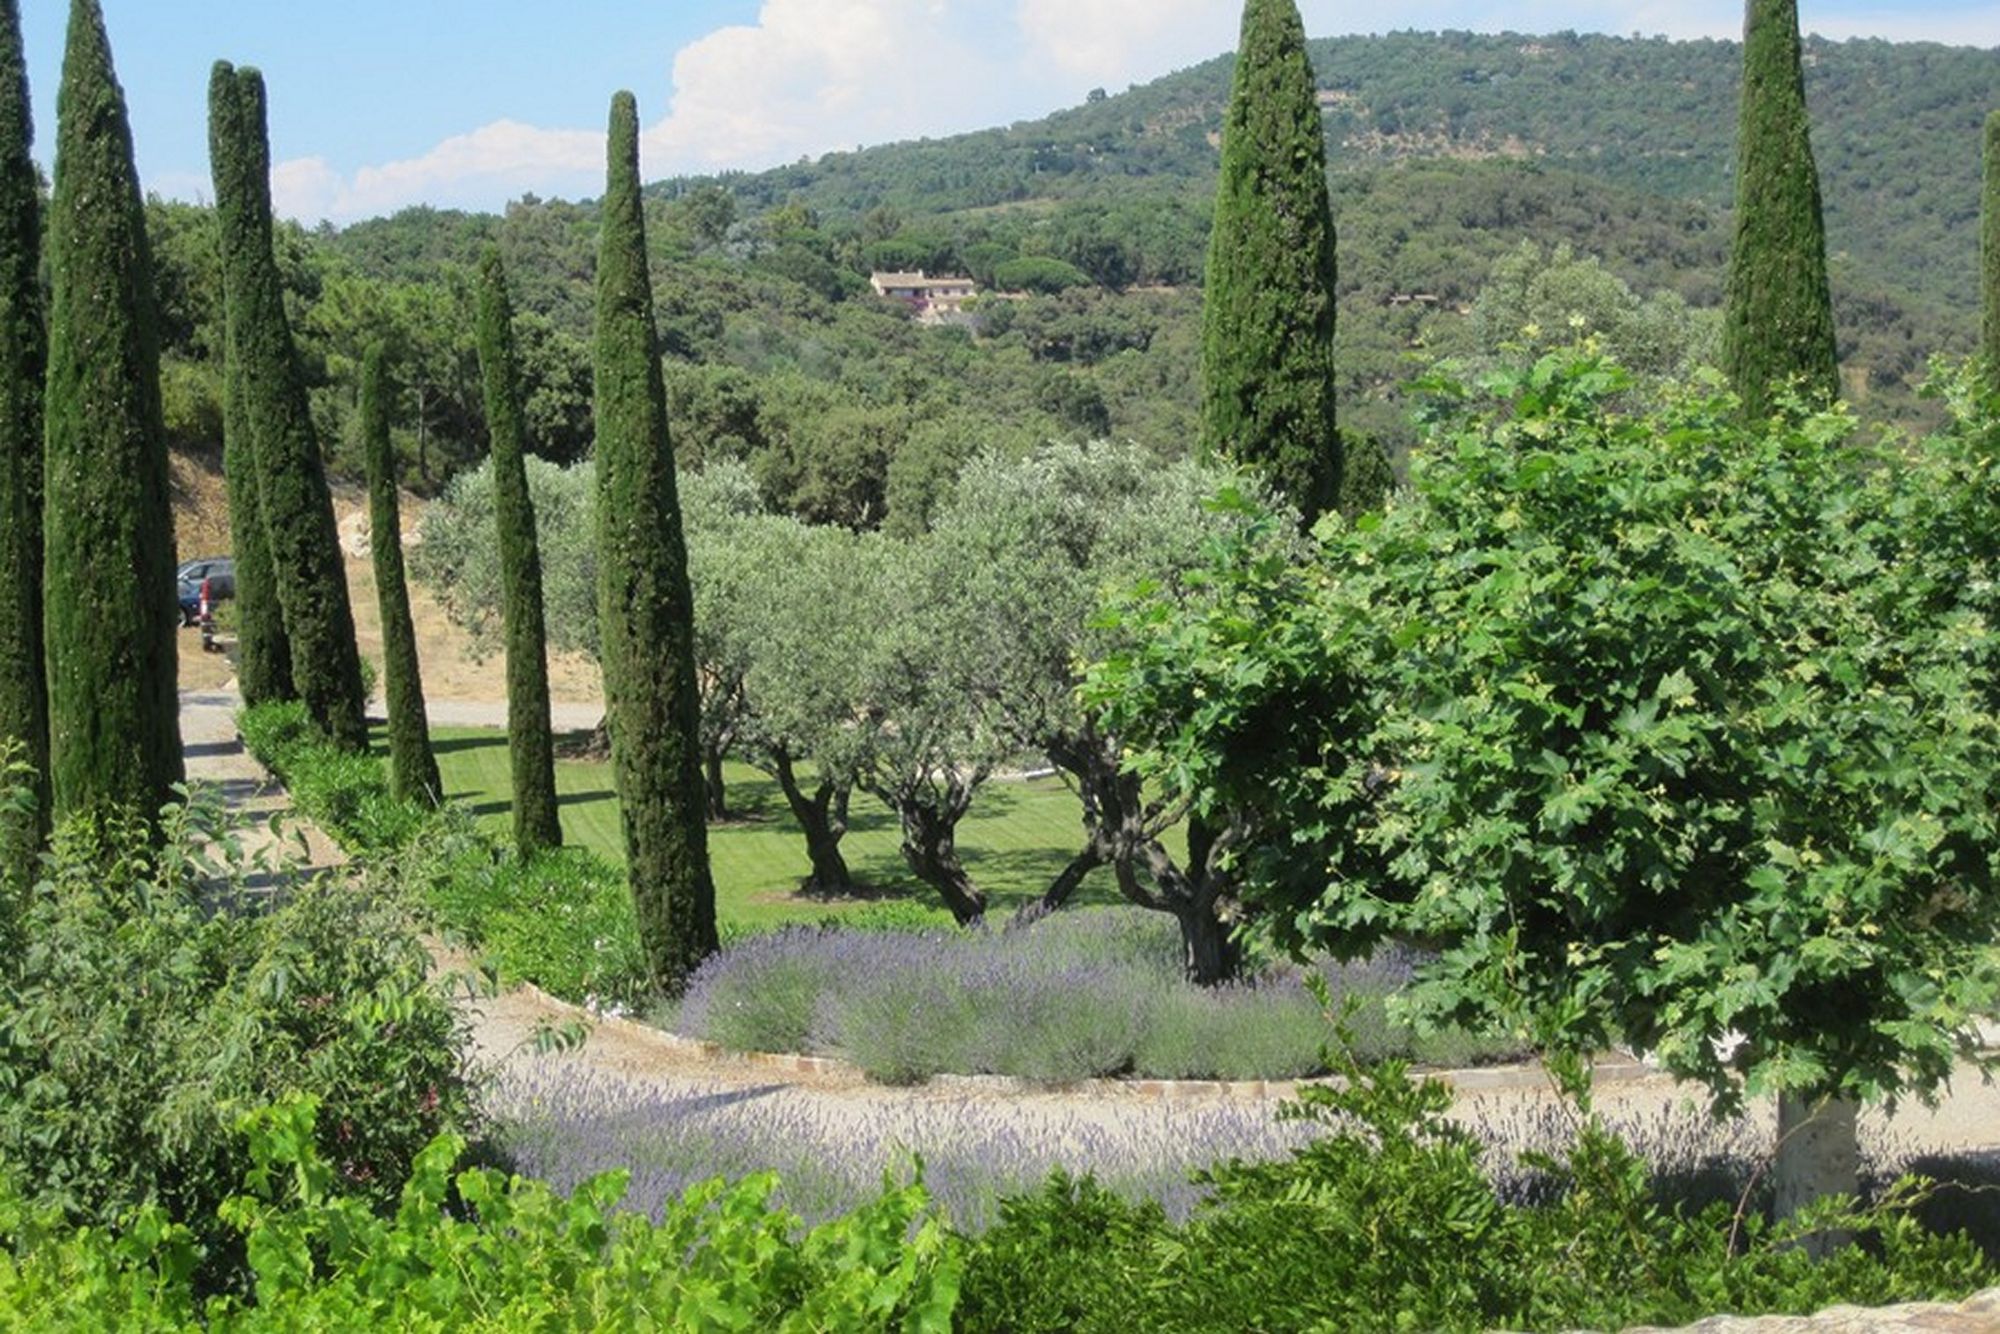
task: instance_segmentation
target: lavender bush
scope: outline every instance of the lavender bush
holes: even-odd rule
[[[906,1177],[920,1159],[925,1182],[953,1224],[976,1234],[994,1221],[1002,1197],[1037,1190],[1055,1167],[1088,1176],[1128,1200],[1153,1199],[1180,1223],[1203,1197],[1193,1174],[1218,1162],[1276,1160],[1330,1130],[1324,1123],[1277,1119],[1275,1102],[1211,1100],[1185,1104],[1112,1096],[956,1096],[936,1090],[859,1089],[815,1090],[782,1084],[646,1083],[559,1058],[509,1068],[490,1089],[486,1104],[512,1168],[566,1191],[606,1169],[631,1170],[627,1207],[658,1217],[661,1204],[699,1181],[769,1170],[782,1176],[781,1203],[812,1223],[843,1212],[878,1194],[884,1173]],[[1767,1180],[1768,1117],[1719,1122],[1688,1105],[1640,1114],[1608,1113],[1609,1126],[1651,1166],[1654,1192],[1664,1207],[1698,1208],[1719,1199],[1735,1204],[1756,1181]],[[1575,1141],[1576,1111],[1551,1100],[1466,1102],[1456,1116],[1488,1144],[1491,1176],[1501,1197],[1517,1204],[1553,1198],[1566,1184],[1535,1165],[1534,1155],[1558,1154]],[[1863,1135],[1870,1180],[1880,1185],[1909,1170],[1990,1189],[2000,1166],[1990,1154],[1914,1157],[1910,1146],[1873,1128]],[[1970,1193],[1949,1195],[1953,1226],[1979,1225],[1983,1244],[2000,1252],[2000,1223],[1990,1202],[1981,1217],[1964,1216]],[[1749,1204],[1762,1208],[1766,1191],[1749,1190]]]
[[[1124,1074],[1161,1078],[1293,1078],[1317,1073],[1331,1028],[1298,969],[1275,968],[1230,987],[1204,991],[1185,982],[1175,926],[1155,914],[1109,910],[1060,914],[1006,931],[893,933],[801,928],[741,941],[709,959],[696,974],[679,1009],[662,1020],[680,1032],[744,1051],[800,1051],[843,1056],[883,1083],[917,1083],[939,1073],[1000,1074],[1053,1083]],[[1367,964],[1318,966],[1338,1006],[1353,1007],[1347,1023],[1362,1061],[1405,1055],[1430,1064],[1466,1064],[1518,1054],[1518,1047],[1453,1033],[1422,1038],[1391,1022],[1385,1002],[1411,976],[1412,958],[1392,952]]]
[[[1276,1121],[1268,1104],[1218,1102],[1188,1106],[1124,1098],[1089,1102],[1037,1097],[1002,1100],[883,1089],[828,1094],[784,1086],[681,1085],[666,1090],[559,1060],[511,1070],[491,1088],[486,1106],[501,1127],[499,1145],[515,1170],[565,1190],[607,1169],[631,1170],[627,1207],[657,1215],[661,1204],[698,1181],[771,1170],[782,1177],[781,1203],[811,1223],[833,1216],[879,1193],[884,1173],[906,1177],[920,1162],[925,1183],[954,1224],[978,1232],[994,1219],[1002,1196],[1037,1189],[1055,1167],[1090,1173],[1125,1197],[1158,1199],[1175,1219],[1184,1219],[1201,1196],[1191,1178],[1197,1169],[1226,1158],[1269,1159],[1305,1142],[1314,1127]]]

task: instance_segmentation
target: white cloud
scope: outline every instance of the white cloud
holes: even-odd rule
[[[364,168],[345,176],[321,158],[300,158],[276,164],[272,172],[273,208],[282,215],[313,222],[326,217],[338,221],[386,213],[418,201],[438,205],[491,206],[494,200],[526,192],[577,192],[602,175],[604,138],[601,132],[546,129],[505,119],[445,140],[422,156]]]
[[[673,60],[673,94],[668,115],[645,135],[649,172],[763,166],[832,149],[989,124],[1011,100],[1010,71],[966,4],[937,0],[765,0],[755,24],[723,28],[685,47]]]
[[[1033,58],[1102,86],[1119,87],[1201,61],[1234,47],[1241,6],[1232,0],[1019,0],[1018,21]]]

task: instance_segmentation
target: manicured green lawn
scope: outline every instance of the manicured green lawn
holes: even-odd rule
[[[731,763],[726,774],[729,802],[739,819],[709,829],[721,921],[746,926],[828,918],[885,900],[936,909],[941,922],[948,921],[933,893],[910,876],[900,857],[897,822],[888,809],[866,794],[855,794],[843,848],[855,877],[869,887],[870,898],[830,901],[800,897],[793,890],[808,870],[803,841],[775,782],[748,766]],[[971,876],[989,894],[995,916],[1010,915],[1016,906],[1042,893],[1081,844],[1080,805],[1058,779],[987,783],[961,827],[957,846]],[[504,732],[442,727],[432,733],[447,796],[503,830],[510,819],[510,778]],[[557,781],[566,840],[620,863],[624,858],[610,767],[602,763],[558,762]],[[1084,883],[1079,902],[1112,902],[1117,894],[1109,871],[1099,871]]]

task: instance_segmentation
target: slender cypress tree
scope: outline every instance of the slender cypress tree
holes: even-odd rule
[[[1203,438],[1206,449],[1259,469],[1302,511],[1307,525],[1340,502],[1343,460],[1334,407],[1336,235],[1327,188],[1324,134],[1302,23],[1294,0],[1246,0],[1232,94],[1223,129],[1221,175],[1206,275],[1203,340]]]
[[[228,291],[244,281],[240,271],[254,253],[255,229],[243,225],[255,187],[243,177],[247,164],[242,145],[247,135],[237,80],[230,66],[219,62],[212,71],[210,90],[210,144],[213,182],[222,226],[224,309],[223,407],[224,465],[235,573],[238,681],[246,706],[295,698],[290,644],[286,634],[268,533],[262,515],[254,434],[250,426],[243,352],[238,348],[244,321],[229,311]]]
[[[1747,0],[1737,171],[1735,233],[1728,274],[1722,356],[1724,369],[1750,418],[1768,415],[1775,391],[1795,381],[1808,397],[1832,401],[1840,387],[1819,178],[1811,148],[1796,0]]]
[[[714,893],[707,850],[690,589],[647,256],[639,176],[637,106],[632,94],[623,91],[613,98],[597,285],[595,404],[601,655],[614,764],[640,935],[656,985],[678,992],[699,962],[718,947]]]
[[[42,500],[43,440],[42,393],[47,347],[39,272],[40,234],[38,182],[30,154],[31,114],[17,0],[0,0],[0,742],[18,745],[18,758],[31,767],[31,811],[0,811],[0,892],[25,882],[46,826],[48,795],[48,719],[42,619],[43,535]],[[5,907],[0,905],[0,928],[4,928]]]
[[[184,776],[177,717],[177,625],[167,447],[161,408],[152,267],[127,115],[97,0],[73,0],[57,112],[58,126],[49,238],[52,291],[45,410],[45,653],[48,676],[53,807],[57,815],[120,810],[149,817],[170,801]]]
[[[2000,390],[2000,110],[1989,114],[1985,128],[1983,213],[1982,224],[1983,310],[1982,348],[1989,385]]]
[[[291,654],[293,681],[317,727],[336,744],[355,751],[367,748],[366,701],[344,568],[323,462],[284,305],[282,284],[273,252],[265,89],[260,73],[219,64],[214,79],[233,76],[235,118],[222,149],[233,163],[216,175],[235,183],[234,199],[217,198],[226,254],[234,258],[225,275],[235,378],[242,384],[244,421],[253,440],[259,497]]]
[[[389,396],[384,381],[384,352],[380,345],[372,345],[365,351],[361,374],[360,413],[370,499],[371,547],[384,639],[385,673],[392,786],[397,798],[435,805],[442,799],[442,784],[431,743],[404,567],[398,494],[390,431]]]
[[[562,843],[555,781],[542,576],[535,516],[525,469],[526,439],[512,311],[501,254],[497,246],[486,249],[481,262],[477,336],[489,437],[502,578],[514,825],[517,847],[523,855]]]

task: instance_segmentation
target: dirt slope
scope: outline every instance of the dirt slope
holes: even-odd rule
[[[438,700],[497,701],[506,699],[504,660],[497,654],[478,658],[468,635],[450,622],[439,602],[421,584],[411,583],[411,601],[427,698]],[[178,560],[231,554],[226,495],[219,457],[177,452],[170,459]],[[361,654],[376,666],[378,682],[383,656],[379,607],[368,549],[366,495],[356,486],[335,486],[334,497]],[[600,678],[593,663],[573,656],[557,655],[550,662],[552,700],[561,703],[589,704],[601,698]],[[193,631],[188,631],[180,644],[183,688],[215,688],[232,676],[226,658],[201,654]],[[409,546],[420,525],[425,501],[406,492],[401,499],[405,544]]]

